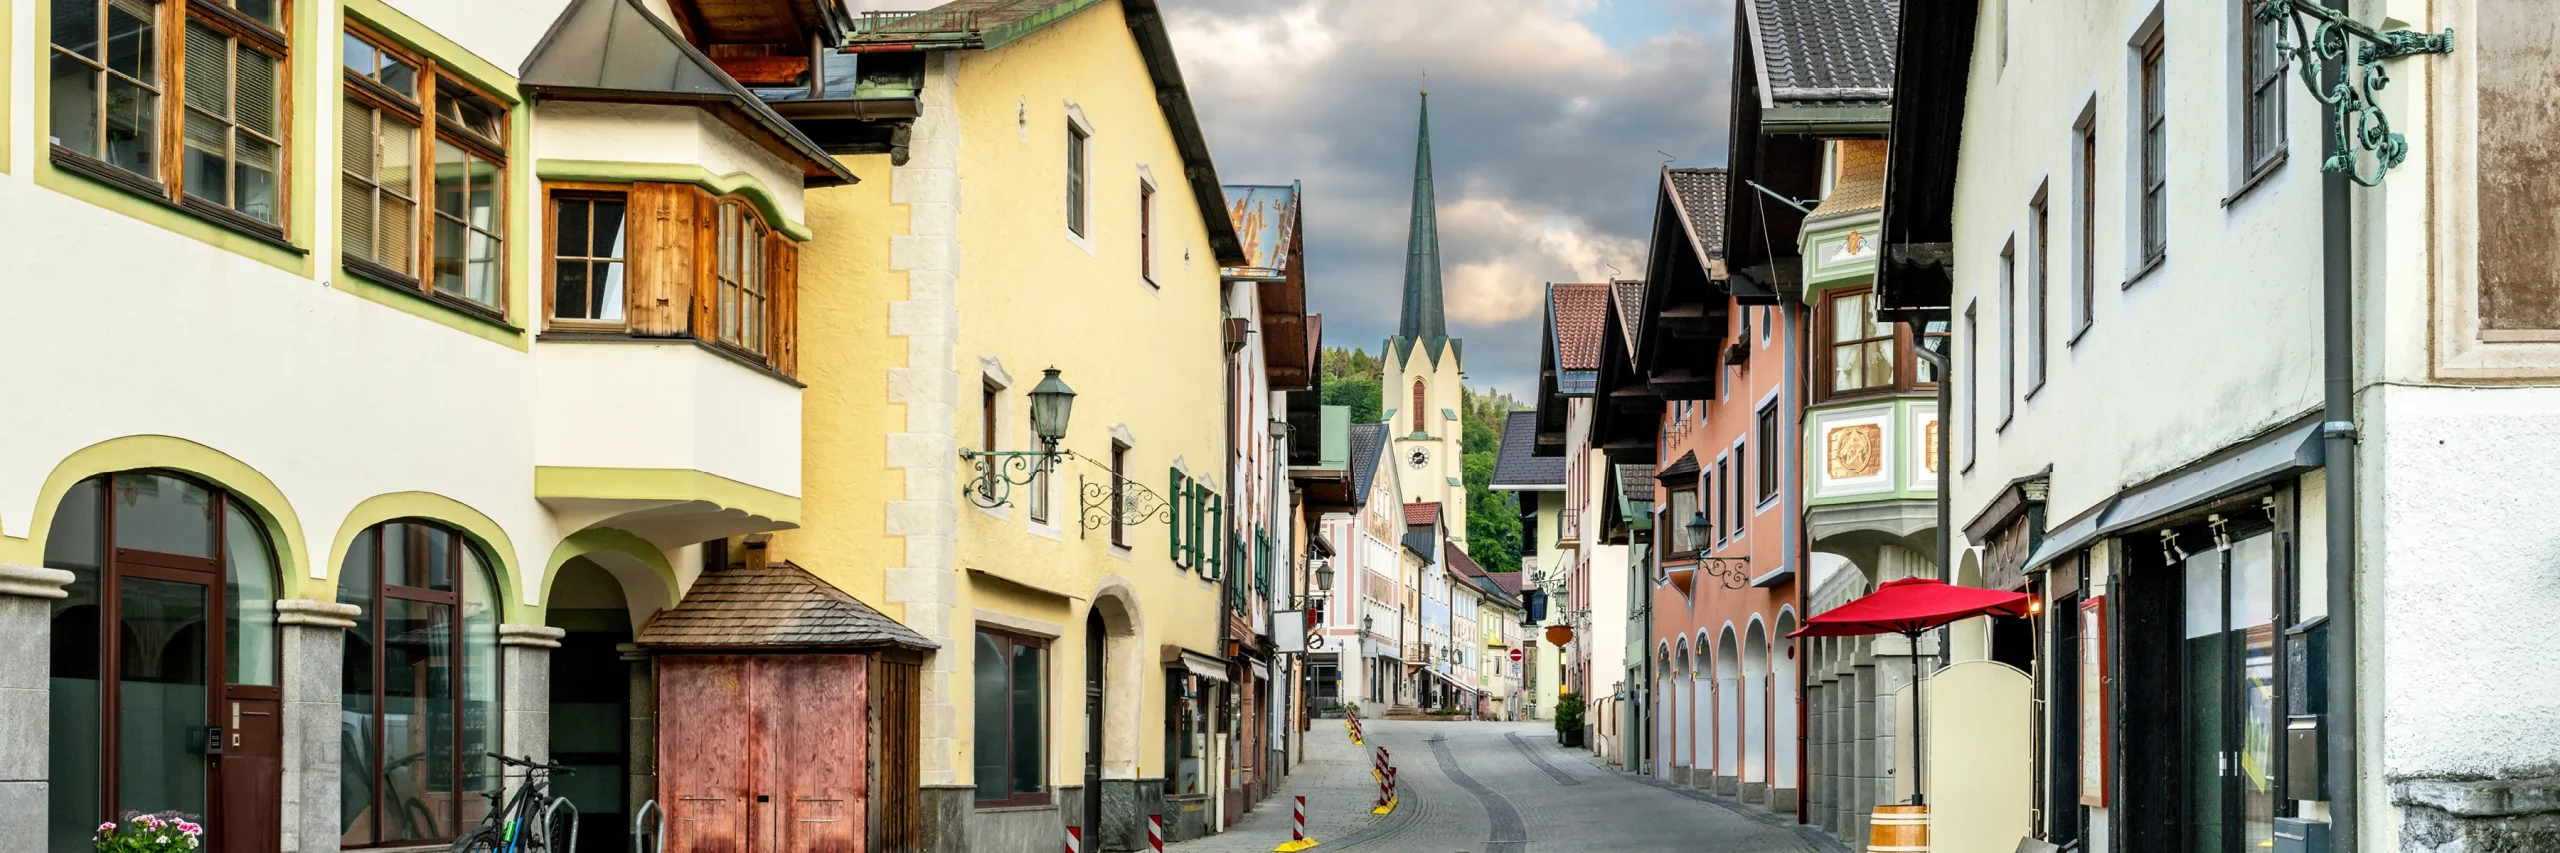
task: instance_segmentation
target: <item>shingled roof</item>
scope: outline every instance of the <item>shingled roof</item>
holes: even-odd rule
[[[1665,174],[1670,189],[1678,200],[1677,211],[1695,249],[1704,260],[1721,260],[1724,256],[1726,199],[1728,188],[1728,173],[1722,168],[1666,169]]]
[[[1839,145],[1839,175],[1830,194],[1808,215],[1808,221],[1880,211],[1883,206],[1887,160],[1887,144],[1882,140],[1842,140]]]
[[[1451,541],[1443,540],[1443,551],[1448,568],[1461,575],[1473,578],[1485,577],[1488,573],[1461,548]]]
[[[1410,526],[1432,525],[1437,524],[1440,518],[1441,505],[1437,503],[1410,503],[1404,505],[1403,511],[1406,524]]]
[[[1507,414],[1490,486],[1497,490],[1521,489],[1540,490],[1561,489],[1565,480],[1567,459],[1562,456],[1536,456],[1535,451],[1536,411],[1515,411]]]
[[[1650,502],[1654,499],[1656,468],[1651,465],[1631,464],[1616,465],[1622,496],[1629,500]]]
[[[660,612],[645,625],[634,639],[635,646],[658,648],[711,649],[765,649],[792,648],[933,650],[937,644],[790,562],[781,562],[758,568],[738,566],[703,574],[676,607]]]
[[[1628,330],[1624,343],[1631,360],[1638,352],[1637,341],[1634,331],[1641,328],[1644,317],[1643,308],[1646,285],[1643,281],[1621,280],[1612,283],[1614,294],[1613,305],[1622,328]]]
[[[1891,105],[1900,0],[1751,0],[1750,21],[1760,50],[1755,51],[1770,101],[1795,105],[1859,107]]]

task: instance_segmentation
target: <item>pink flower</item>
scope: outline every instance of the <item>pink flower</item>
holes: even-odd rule
[[[98,832],[111,832],[115,830],[117,825],[113,822],[104,822],[98,828]]]

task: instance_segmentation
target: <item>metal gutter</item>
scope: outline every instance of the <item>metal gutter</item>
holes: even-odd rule
[[[1781,105],[1763,111],[1760,129],[1762,136],[1792,135],[1851,136],[1886,136],[1891,129],[1892,108],[1888,106],[1868,107],[1790,107]]]

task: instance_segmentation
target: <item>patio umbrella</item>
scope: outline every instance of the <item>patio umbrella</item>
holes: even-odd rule
[[[1872,593],[1812,617],[1788,637],[1857,636],[1898,633],[1909,640],[1908,650],[1916,677],[1920,674],[1918,662],[1918,638],[1924,631],[1973,617],[1993,615],[2019,617],[2029,613],[2030,594],[1949,585],[1930,578],[1910,578],[1884,583]],[[1926,804],[1923,789],[1925,754],[1925,713],[1919,690],[1915,690],[1914,805]]]

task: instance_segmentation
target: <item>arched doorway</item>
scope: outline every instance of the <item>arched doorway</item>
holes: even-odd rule
[[[274,605],[279,585],[274,549],[256,513],[221,488],[181,475],[157,471],[130,471],[93,477],[75,484],[63,497],[46,539],[45,565],[74,574],[64,598],[52,601],[47,848],[56,853],[90,850],[98,825],[127,811],[175,811],[203,817],[211,829],[205,848],[216,853],[248,853],[279,848],[281,784],[280,655]]]
[[[1800,641],[1788,636],[1797,628],[1793,611],[1781,611],[1774,632],[1779,639],[1772,678],[1772,744],[1775,751],[1773,785],[1784,793],[1773,798],[1773,804],[1791,811],[1794,807],[1794,791],[1799,787],[1798,706]]]
[[[1666,648],[1657,652],[1656,680],[1649,717],[1652,723],[1650,734],[1652,772],[1655,778],[1668,781],[1671,777],[1673,735],[1672,730],[1677,718],[1673,711],[1676,706],[1673,694],[1676,681],[1673,677],[1671,652]]]
[[[1748,625],[1741,658],[1743,689],[1743,756],[1739,772],[1747,798],[1765,799],[1768,776],[1768,717],[1771,706],[1769,676],[1770,666],[1769,647],[1764,625],[1755,617]]]
[[[1709,643],[1704,631],[1697,634],[1697,653],[1691,663],[1691,687],[1688,701],[1692,708],[1691,739],[1696,751],[1696,775],[1692,783],[1704,787],[1710,785],[1716,764],[1713,743],[1714,680],[1716,673],[1709,663]]]
[[[1681,697],[1690,691],[1692,664],[1688,646],[1684,637],[1676,646],[1672,662],[1670,689],[1667,693],[1665,706],[1668,711],[1665,728],[1671,732],[1670,762],[1673,766],[1672,779],[1682,778],[1682,769],[1695,767],[1696,744],[1686,733],[1691,727],[1690,719],[1697,715],[1697,708]]]
[[[1727,623],[1719,634],[1716,650],[1717,686],[1720,693],[1718,708],[1718,753],[1719,793],[1734,793],[1723,789],[1724,780],[1738,779],[1736,769],[1741,762],[1743,686],[1740,677],[1741,670],[1735,633],[1731,624]]]
[[[613,853],[628,849],[632,675],[620,648],[632,642],[635,627],[623,586],[613,574],[586,555],[563,562],[544,598],[546,626],[565,631],[549,658],[549,746],[552,761],[574,767],[574,774],[554,780],[554,791],[572,800],[579,813],[579,853]]]

